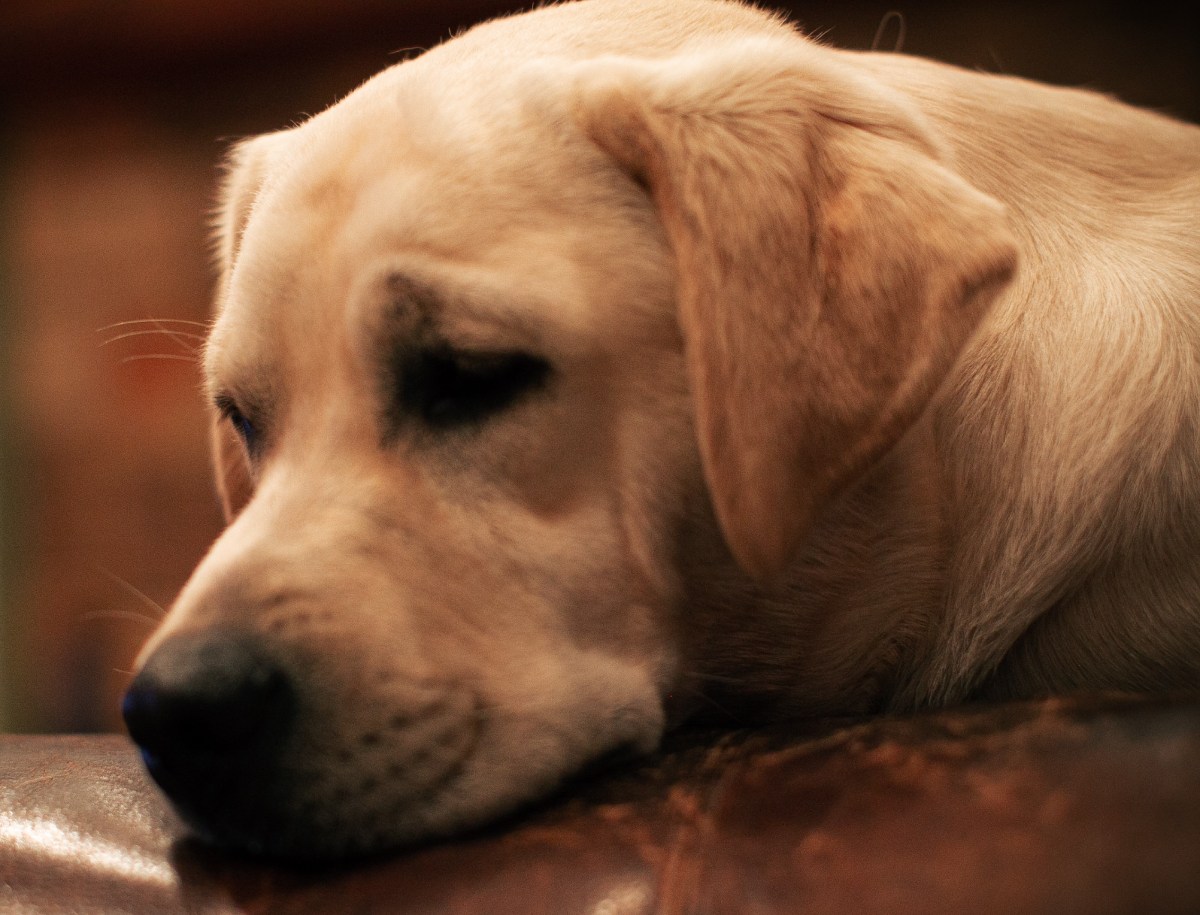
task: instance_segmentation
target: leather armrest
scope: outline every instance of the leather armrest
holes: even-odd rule
[[[643,913],[906,912],[1200,913],[1200,701],[1093,698],[995,706],[853,724],[818,722],[734,732],[689,732],[676,736],[651,760],[574,783],[553,800],[482,833],[348,867],[300,871],[228,857],[187,838],[124,739],[117,737],[0,737],[0,912],[330,912],[514,913],[639,915]]]

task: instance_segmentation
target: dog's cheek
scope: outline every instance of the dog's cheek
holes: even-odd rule
[[[495,630],[475,654],[470,642],[445,643],[440,649],[460,655],[455,665],[429,664],[457,686],[455,696],[470,697],[473,707],[443,729],[436,721],[413,718],[406,730],[393,725],[414,686],[410,680],[379,662],[363,675],[333,676],[315,690],[333,724],[326,729],[310,721],[300,757],[320,761],[296,789],[314,817],[341,824],[351,836],[364,823],[377,832],[370,841],[387,845],[434,837],[478,825],[539,798],[592,763],[616,753],[647,753],[657,745],[665,726],[658,654],[631,658],[553,634],[504,636]],[[421,766],[456,748],[466,751],[426,792],[411,792],[404,786],[422,782]],[[328,659],[314,656],[314,665],[328,665]]]
[[[254,486],[252,476],[245,451],[228,422],[215,414],[210,421],[210,450],[216,491],[222,508],[226,523],[231,523],[253,496]]]

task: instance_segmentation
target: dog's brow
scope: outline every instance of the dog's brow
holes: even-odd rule
[[[397,271],[386,277],[382,319],[378,330],[380,348],[389,353],[401,348],[457,343],[467,348],[538,348],[543,335],[539,327],[527,319],[506,293],[475,285],[460,287],[433,283],[421,277]]]
[[[445,310],[442,296],[429,284],[404,273],[395,272],[388,275],[385,281],[386,297],[383,332],[385,346],[390,349],[403,339],[414,340],[433,335],[437,316]]]

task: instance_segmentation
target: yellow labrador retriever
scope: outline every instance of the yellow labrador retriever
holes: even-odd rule
[[[754,8],[710,0],[584,0],[486,24],[383,74],[304,124],[236,147],[221,208],[219,310],[205,355],[229,524],[145,650],[124,709],[151,772],[199,833],[234,847],[293,857],[341,855],[451,834],[511,810],[608,751],[653,749],[665,728],[701,708],[748,716],[876,712],[1089,688],[1156,690],[1200,683],[1200,129],[1092,95],[900,56],[832,50]]]

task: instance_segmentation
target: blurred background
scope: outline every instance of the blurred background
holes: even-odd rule
[[[323,108],[411,48],[427,47],[480,19],[516,8],[515,4],[477,0],[7,0],[0,7],[0,731],[90,731],[118,729],[117,707],[135,652],[222,525],[209,477],[196,351],[208,316],[211,279],[206,225],[219,161],[230,139],[286,125]],[[1098,89],[1193,120],[1200,120],[1200,3],[967,4],[944,1],[903,3],[903,50],[979,69]],[[886,16],[895,0],[780,5],[807,29],[842,47],[894,49],[902,26]]]

